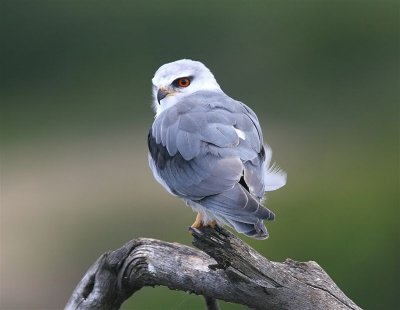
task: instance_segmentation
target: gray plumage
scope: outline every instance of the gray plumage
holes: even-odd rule
[[[204,90],[200,89],[184,96],[158,114],[149,132],[148,138],[150,166],[157,180],[172,194],[183,198],[187,204],[203,215],[205,224],[213,220],[231,226],[239,232],[255,238],[266,238],[268,234],[262,220],[273,220],[275,215],[261,204],[266,190],[274,190],[284,185],[287,176],[276,169],[269,168],[271,154],[270,149],[263,146],[263,135],[256,115],[249,107],[229,97],[220,90]]]

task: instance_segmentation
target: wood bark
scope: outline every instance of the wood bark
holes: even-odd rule
[[[130,241],[117,250],[103,254],[89,269],[75,289],[64,309],[119,309],[123,302],[143,287],[161,285],[172,289],[203,295],[208,309],[218,309],[217,299],[240,304],[256,309],[325,309],[361,309],[345,295],[322,268],[315,262],[299,262],[289,259],[282,263],[268,260],[230,232],[222,228],[213,229],[206,227],[200,230],[191,228],[191,232],[194,238],[193,244],[197,249],[176,243],[170,243],[153,239],[141,238]]]

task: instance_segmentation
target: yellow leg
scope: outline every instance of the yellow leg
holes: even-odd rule
[[[193,228],[199,229],[203,227],[203,216],[198,212],[194,223],[190,226]]]

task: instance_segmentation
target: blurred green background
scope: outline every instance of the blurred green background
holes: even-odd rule
[[[289,174],[286,188],[268,195],[268,205],[277,215],[276,221],[268,224],[270,239],[263,241],[245,240],[270,259],[280,261],[290,258],[302,261],[315,260],[324,268],[344,292],[360,306],[367,309],[398,309],[400,245],[399,225],[399,4],[395,1],[152,1],[4,1],[0,3],[0,22],[1,184],[1,309],[58,309],[63,307],[82,275],[101,253],[118,247],[132,238],[143,236],[190,244],[191,238],[187,231],[195,216],[181,201],[170,196],[155,182],[147,165],[147,131],[153,119],[151,108],[151,78],[159,65],[182,58],[200,60],[210,68],[227,94],[250,105],[258,114],[266,140],[273,148],[275,161]],[[123,309],[203,309],[203,300],[199,297],[162,288],[149,288],[141,291],[124,304]],[[223,309],[245,309],[240,306],[222,303]]]

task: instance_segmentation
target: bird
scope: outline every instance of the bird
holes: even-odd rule
[[[256,239],[267,239],[269,234],[263,221],[275,219],[275,214],[264,206],[266,193],[280,188],[286,184],[286,173],[276,165],[271,163],[272,152],[270,146],[264,143],[262,130],[255,112],[245,104],[230,97],[224,93],[210,70],[201,62],[188,59],[183,59],[161,65],[152,79],[153,108],[156,115],[148,134],[148,161],[154,177],[169,193],[180,198],[198,214],[191,227],[199,229],[205,226],[215,227],[227,225],[240,233]]]

